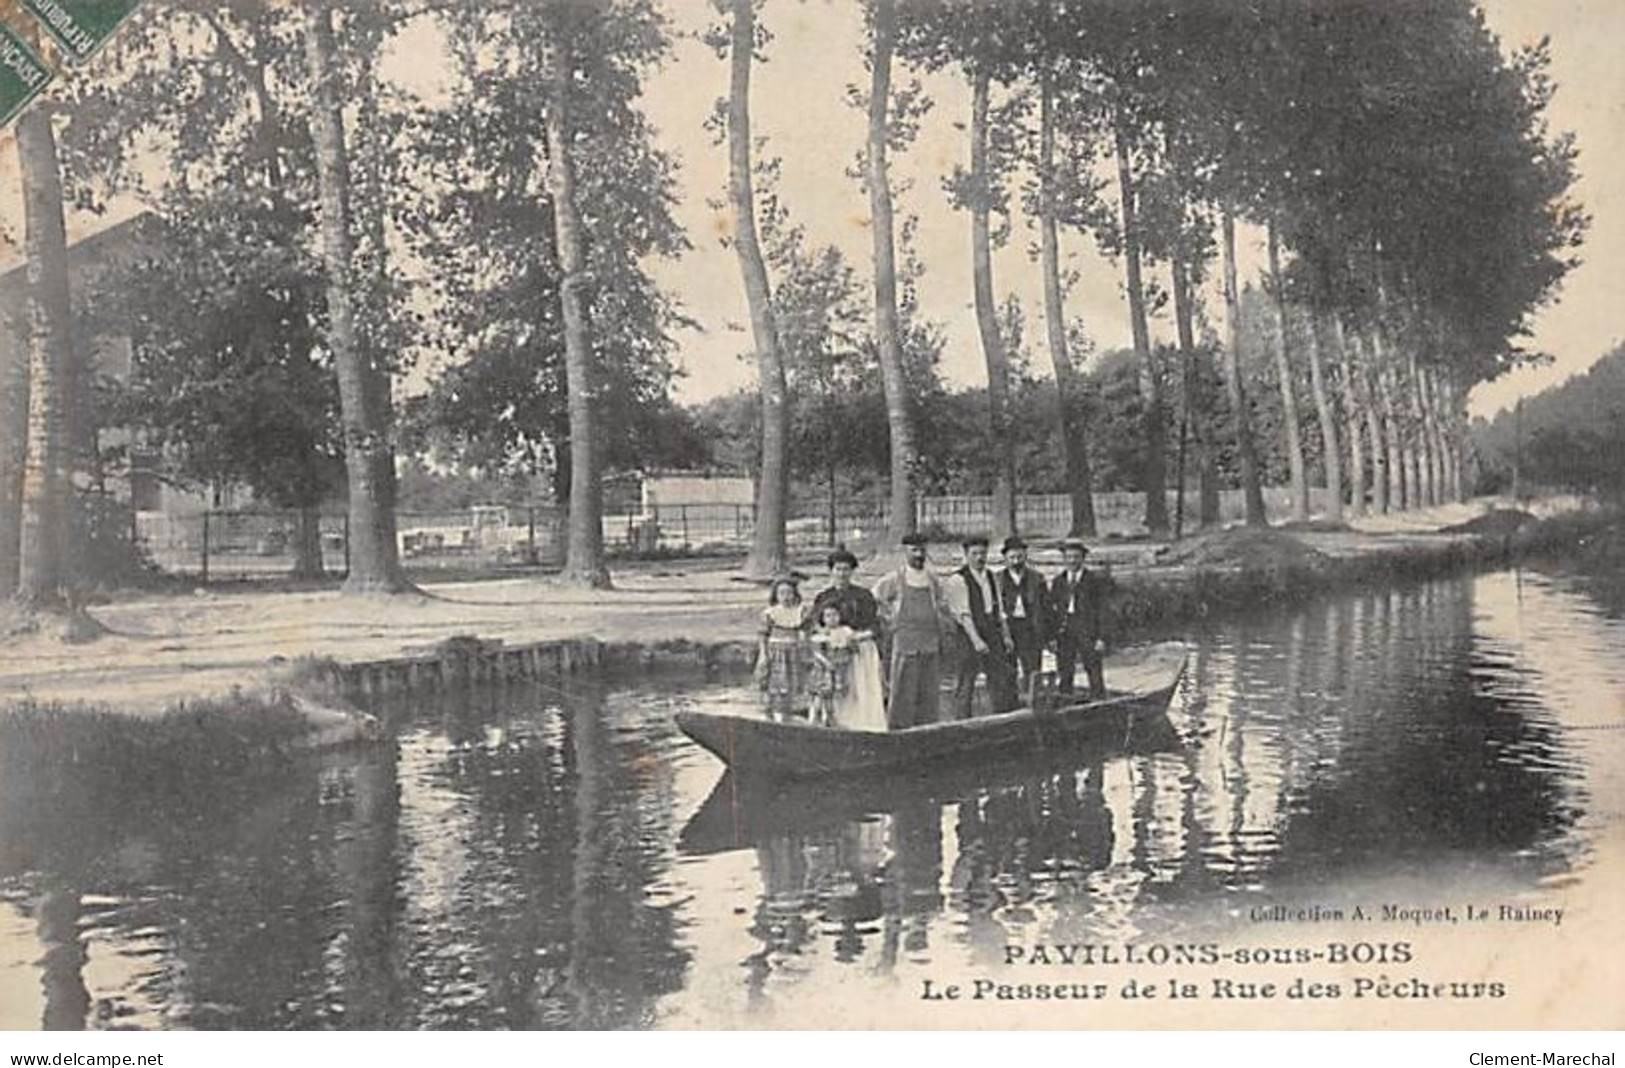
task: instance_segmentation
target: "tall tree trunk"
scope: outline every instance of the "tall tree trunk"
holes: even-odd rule
[[[1409,391],[1406,374],[1401,366],[1391,369],[1390,386],[1397,430],[1397,443],[1399,466],[1399,486],[1402,509],[1415,509],[1421,507],[1416,476],[1415,422],[1409,401]]]
[[[608,588],[611,583],[602,550],[602,501],[594,411],[593,357],[583,291],[587,283],[582,228],[576,201],[576,177],[571,145],[569,99],[574,61],[563,39],[566,14],[557,2],[551,7],[545,63],[550,84],[544,119],[548,157],[547,186],[551,202],[555,244],[560,274],[559,289],[564,334],[569,433],[571,444],[571,487],[564,575],[569,582],[592,588]]]
[[[1377,374],[1378,391],[1384,416],[1386,460],[1385,465],[1388,477],[1388,500],[1391,511],[1403,511],[1408,507],[1405,477],[1405,459],[1402,448],[1403,429],[1398,408],[1393,370],[1379,354],[1379,368]]]
[[[916,463],[914,434],[897,307],[893,206],[889,181],[888,153],[890,78],[896,31],[895,0],[876,0],[872,7],[872,48],[866,165],[872,229],[876,344],[886,401],[890,444],[890,514],[888,529],[893,544],[915,529],[914,467]]]
[[[29,402],[27,346],[15,347],[8,344],[0,346],[0,599],[10,598],[17,590],[21,521],[22,482],[25,461]]]
[[[387,192],[383,168],[385,151],[383,126],[378,107],[378,69],[382,44],[376,43],[361,59],[362,78],[358,122],[363,138],[363,156],[359,180],[368,203],[362,228],[371,256],[360,261],[367,264],[369,275],[362,290],[374,306],[365,321],[370,325],[363,333],[366,356],[368,402],[374,412],[393,413],[393,387],[391,361],[383,347],[379,319],[388,313],[386,303],[389,296],[389,256],[386,236]],[[397,500],[395,471],[392,463],[387,473],[392,501]]]
[[[1083,387],[1069,351],[1059,264],[1059,239],[1053,183],[1055,138],[1053,88],[1047,68],[1041,76],[1040,153],[1040,208],[1041,266],[1043,274],[1047,339],[1057,381],[1059,431],[1062,438],[1066,482],[1071,503],[1070,535],[1092,537],[1097,534],[1085,421]]]
[[[1342,452],[1337,429],[1336,415],[1323,364],[1316,319],[1312,312],[1306,312],[1304,324],[1312,393],[1320,425],[1327,500],[1327,517],[1336,523],[1343,519]]]
[[[1234,219],[1227,210],[1222,217],[1223,282],[1228,334],[1225,350],[1226,387],[1236,434],[1238,459],[1245,505],[1245,519],[1248,526],[1262,527],[1268,524],[1262,492],[1258,460],[1252,431],[1250,410],[1240,365],[1241,331],[1237,276]]]
[[[1268,226],[1268,248],[1271,288],[1276,313],[1272,347],[1282,404],[1284,447],[1288,460],[1291,519],[1301,522],[1308,519],[1308,485],[1302,445],[1300,422],[1287,343],[1288,321],[1283,281],[1280,271],[1279,240],[1273,219]]]
[[[398,592],[412,588],[401,569],[394,511],[394,458],[389,436],[390,415],[370,381],[373,371],[356,322],[351,273],[354,251],[349,202],[349,172],[341,110],[336,93],[331,0],[312,0],[305,46],[311,89],[310,129],[316,152],[328,317],[327,338],[339,383],[348,489],[350,571],[344,586],[346,592]]]
[[[294,536],[294,561],[291,573],[292,577],[303,579],[321,578],[325,573],[320,533],[320,506],[310,505],[299,508],[297,513]]]
[[[1466,499],[1461,429],[1462,423],[1458,394],[1453,377],[1445,373],[1435,380],[1440,392],[1439,409],[1443,423],[1441,433],[1444,443],[1447,485],[1450,500],[1459,502]]]
[[[987,154],[990,75],[980,67],[972,71],[972,115],[970,129],[972,178],[975,189],[971,211],[973,285],[975,310],[989,378],[990,442],[995,452],[993,491],[992,537],[996,542],[1016,532],[1015,470],[1009,419],[1009,369],[998,322],[992,275],[989,190],[992,181]]]
[[[788,499],[788,395],[770,286],[757,232],[752,181],[749,91],[755,36],[753,0],[733,0],[730,54],[730,94],[728,103],[729,195],[735,222],[734,245],[741,269],[757,354],[762,426],[762,449],[752,548],[747,561],[747,573],[756,578],[767,578],[785,567],[785,528]]]
[[[1136,188],[1126,116],[1119,109],[1114,116],[1114,133],[1120,196],[1127,294],[1130,306],[1132,336],[1139,369],[1139,387],[1144,407],[1143,431],[1146,445],[1142,483],[1146,495],[1145,524],[1153,536],[1165,535],[1169,528],[1166,494],[1166,473],[1165,412],[1160,378],[1151,347],[1141,269],[1141,242],[1137,217]]]
[[[1198,482],[1198,524],[1203,528],[1216,527],[1221,522],[1218,471],[1210,415],[1212,400],[1208,387],[1207,368],[1198,364],[1202,358],[1194,340],[1195,300],[1192,293],[1191,266],[1185,242],[1178,241],[1170,258],[1170,266],[1176,325],[1180,349],[1185,413],[1181,423],[1180,503],[1183,510],[1185,472],[1183,463],[1186,431],[1194,436]],[[1175,122],[1168,120],[1163,129],[1165,153],[1171,162],[1180,210],[1180,227],[1190,227],[1189,200],[1186,183],[1189,176],[1175,132]]]
[[[1206,417],[1209,405],[1203,377],[1197,365],[1198,353],[1194,338],[1194,303],[1187,266],[1182,256],[1177,254],[1170,259],[1170,265],[1176,328],[1181,356],[1182,380],[1188,421],[1195,447],[1195,458],[1198,471],[1198,522],[1203,529],[1219,524],[1219,494],[1216,467]]]
[[[1404,379],[1404,399],[1410,430],[1407,440],[1412,505],[1416,507],[1427,507],[1433,504],[1430,476],[1430,444],[1426,430],[1421,399],[1418,362],[1413,348],[1406,353],[1406,363],[1401,372]]]
[[[1434,368],[1422,366],[1420,381],[1424,428],[1429,444],[1429,479],[1433,503],[1442,504],[1450,499],[1447,480],[1445,450],[1438,405],[1437,375]]]
[[[268,88],[264,62],[251,67],[251,86],[258,106],[256,147],[260,155],[267,195],[276,199],[283,208],[288,208],[279,144],[281,123],[280,111]],[[308,580],[323,578],[326,573],[320,527],[320,499],[313,499],[300,506],[295,523],[291,577]],[[248,61],[224,36],[217,27],[216,49],[245,67]],[[364,115],[373,98],[369,90],[363,94]],[[319,466],[311,454],[308,468],[313,471]],[[316,453],[312,443],[310,453]]]
[[[66,560],[71,455],[70,428],[72,353],[69,282],[60,168],[48,108],[36,105],[19,119],[16,136],[24,199],[28,342],[28,413],[22,485],[16,597],[35,608],[60,603],[71,561]]]
[[[1379,387],[1380,369],[1376,366],[1377,350],[1373,342],[1363,330],[1356,333],[1361,349],[1359,368],[1367,418],[1367,434],[1370,450],[1370,471],[1373,510],[1384,515],[1390,510],[1386,419],[1385,408]]]
[[[1349,460],[1350,506],[1353,514],[1357,517],[1366,515],[1366,468],[1362,429],[1364,406],[1361,400],[1355,363],[1341,317],[1333,314],[1331,320],[1342,373],[1345,426]]]

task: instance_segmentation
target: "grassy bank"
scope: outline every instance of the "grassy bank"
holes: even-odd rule
[[[1418,582],[1460,572],[1504,566],[1520,558],[1562,553],[1625,563],[1625,517],[1610,511],[1575,512],[1544,519],[1514,511],[1494,511],[1456,528],[1423,538],[1410,537],[1392,548],[1335,556],[1313,548],[1313,540],[1280,529],[1226,531],[1196,539],[1179,549],[1169,565],[1119,578],[1114,608],[1121,638],[1164,632],[1176,624],[1240,613],[1291,607],[1339,590],[1377,588]]]
[[[0,708],[0,805],[10,812],[62,806],[155,805],[196,798],[240,777],[264,775],[309,749],[361,740],[376,734],[370,719],[346,704],[331,683],[331,664],[306,656],[267,673],[263,683],[225,697],[181,702],[157,715],[135,717],[98,703],[22,699]]]

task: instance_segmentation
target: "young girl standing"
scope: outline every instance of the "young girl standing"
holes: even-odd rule
[[[806,638],[803,628],[807,615],[795,576],[780,576],[770,586],[770,603],[763,613],[755,677],[764,694],[769,719],[788,720],[803,689],[806,658]]]
[[[811,636],[812,663],[809,676],[810,718],[815,725],[835,726],[835,705],[849,690],[857,632],[844,624],[839,606],[827,603],[821,611],[821,618],[815,621],[817,628]]]

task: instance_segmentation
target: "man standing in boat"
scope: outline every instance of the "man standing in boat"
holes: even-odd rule
[[[1103,660],[1108,632],[1108,601],[1111,580],[1084,567],[1089,550],[1081,540],[1069,539],[1063,545],[1064,569],[1050,582],[1048,613],[1056,644],[1058,690],[1063,694],[1074,693],[1076,668],[1081,663],[1088,676],[1092,696],[1099,699],[1106,696],[1103,668]]]
[[[1011,640],[1014,670],[1017,677],[1018,693],[1025,692],[1041,668],[1044,647],[1048,638],[1047,615],[1047,589],[1042,575],[1027,565],[1027,544],[1018,536],[1012,535],[1004,540],[1002,551],[1006,566],[996,576],[1000,607]]]
[[[970,717],[977,675],[986,676],[992,712],[999,713],[1013,709],[1017,703],[1010,667],[1008,634],[992,572],[986,568],[988,541],[986,537],[970,537],[962,543],[966,562],[948,585],[951,608],[960,635],[954,703],[954,718],[962,720]]]
[[[949,616],[948,599],[941,580],[927,567],[927,539],[921,534],[909,534],[902,539],[905,558],[903,565],[883,576],[875,585],[874,595],[891,637],[887,715],[888,729],[897,730],[937,722],[940,717],[940,657],[943,628],[941,621]]]

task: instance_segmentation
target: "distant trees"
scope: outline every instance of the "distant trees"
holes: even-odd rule
[[[1476,420],[1471,429],[1470,451],[1476,470],[1476,490],[1483,492],[1510,492],[1517,471],[1520,491],[1529,492],[1542,488],[1592,494],[1617,504],[1625,502],[1625,345],[1620,345],[1579,375],[1522,402],[1518,410],[1508,408],[1490,420]]]

